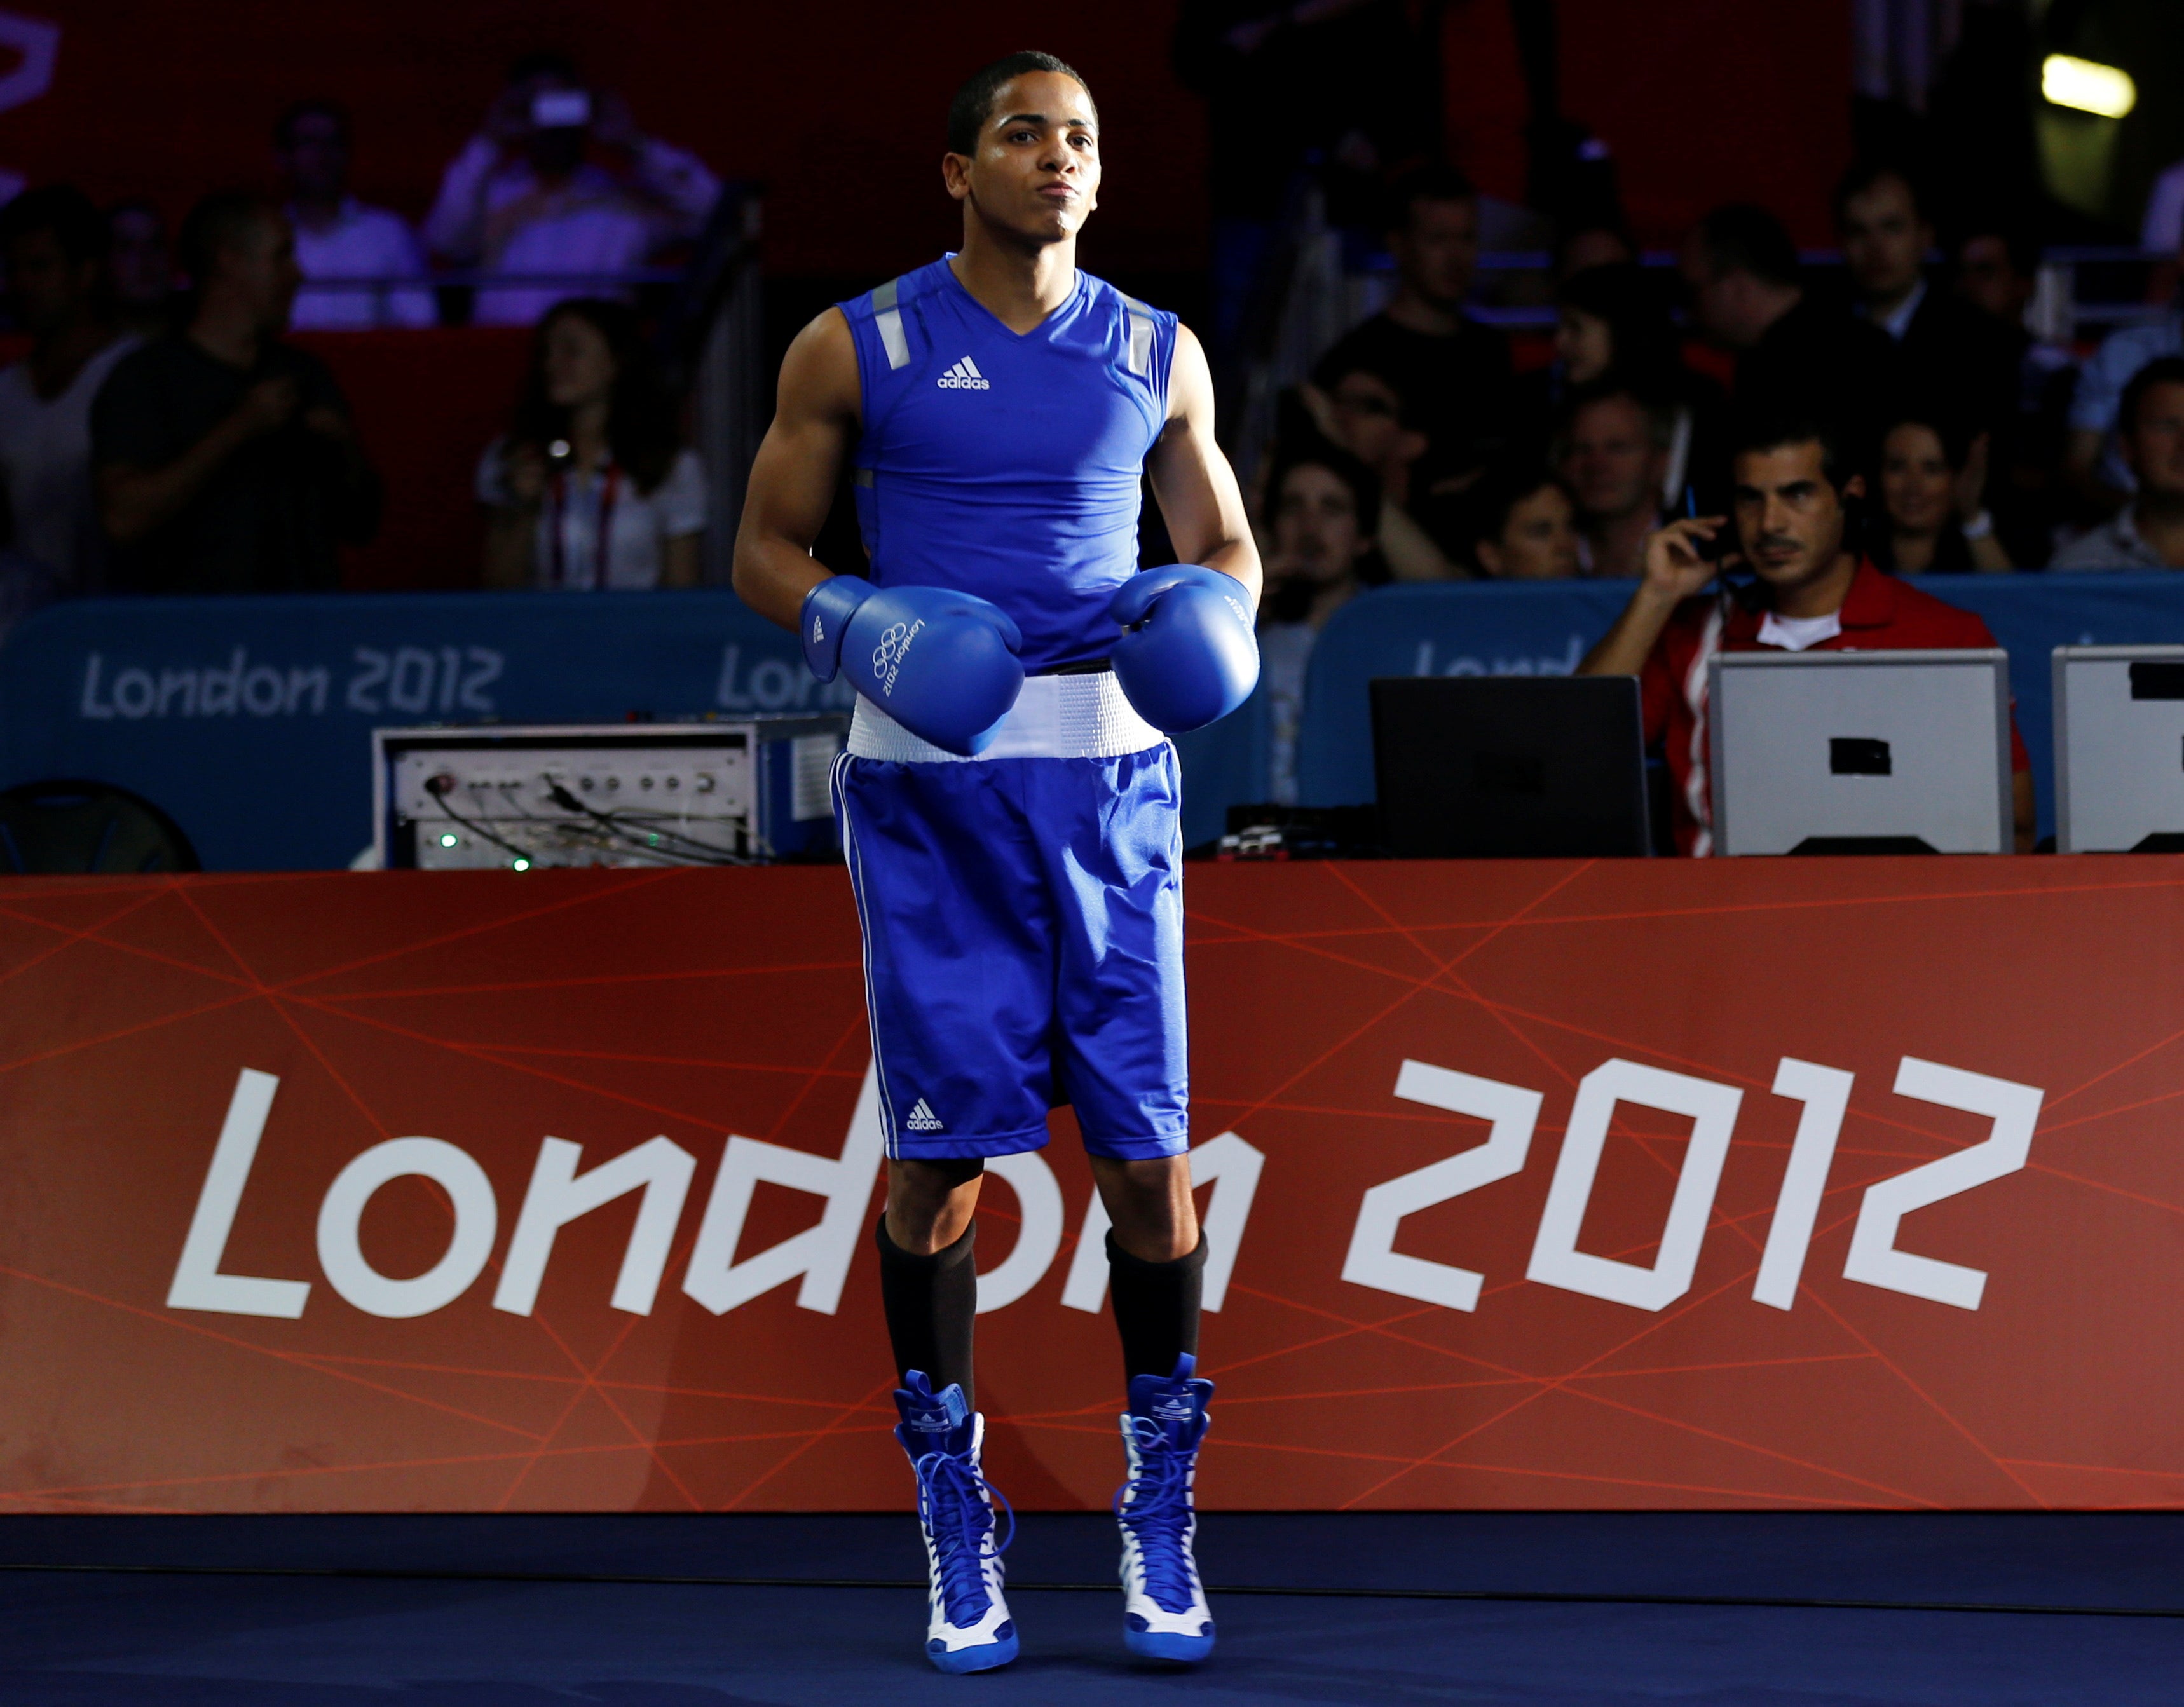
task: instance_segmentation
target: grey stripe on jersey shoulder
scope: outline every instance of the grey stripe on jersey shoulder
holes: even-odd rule
[[[1128,321],[1127,365],[1131,372],[1143,375],[1150,374],[1155,329],[1154,312],[1149,306],[1123,294],[1121,298],[1125,308]]]
[[[875,325],[886,352],[891,370],[899,370],[909,364],[910,354],[898,303],[901,281],[899,277],[888,281],[871,292],[871,301],[875,314]]]

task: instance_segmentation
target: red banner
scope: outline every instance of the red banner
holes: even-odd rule
[[[2184,1043],[2184,861],[2153,858],[1203,867],[1189,876],[1196,1168],[1212,1243],[1203,1360],[1220,1384],[1201,1495],[1228,1508],[2165,1505],[2184,1499],[2176,1298],[2184,1293],[2184,1154],[2174,1139]],[[857,1509],[905,1503],[869,1241],[878,1173],[854,916],[838,871],[14,881],[0,896],[0,1510]],[[1046,1152],[997,1165],[982,1211],[981,1387],[997,1484],[1030,1508],[1099,1505],[1118,1478],[1117,1357],[1088,1175],[1064,1113]]]

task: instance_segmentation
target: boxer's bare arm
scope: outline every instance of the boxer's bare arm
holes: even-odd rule
[[[829,309],[800,331],[784,359],[778,383],[777,412],[759,450],[749,481],[733,558],[733,584],[737,593],[751,609],[786,628],[796,629],[804,596],[833,572],[812,558],[811,548],[831,509],[844,463],[860,429],[861,391],[852,333],[839,310]]]
[[[1188,327],[1178,325],[1171,371],[1168,420],[1147,464],[1154,490],[1178,559],[1223,570],[1242,582],[1256,604],[1262,586],[1261,565],[1236,477],[1214,436],[1214,392],[1210,370],[1200,344]]]

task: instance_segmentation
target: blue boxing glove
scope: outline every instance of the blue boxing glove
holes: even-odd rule
[[[813,676],[822,683],[833,681],[838,670],[844,640],[851,615],[878,591],[868,580],[858,576],[837,575],[818,582],[806,593],[800,609],[799,626],[805,661]]]
[[[1241,584],[1223,572],[1194,564],[1174,564],[1139,573],[1122,585],[1109,605],[1108,614],[1126,629],[1112,652],[1113,670],[1128,701],[1146,720],[1166,733],[1181,733],[1208,725],[1235,709],[1249,697],[1258,678],[1259,661],[1252,615]]]
[[[919,738],[960,756],[974,757],[989,743],[997,726],[1014,704],[1023,683],[1020,630],[1001,609],[974,595],[926,586],[874,591],[857,603],[846,624],[839,653],[843,672],[859,692]]]

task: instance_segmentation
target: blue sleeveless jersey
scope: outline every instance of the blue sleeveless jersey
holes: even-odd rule
[[[1142,466],[1164,426],[1177,321],[1079,270],[1071,297],[1032,332],[1014,334],[965,290],[944,259],[840,305],[854,335],[861,389],[863,432],[853,461],[858,518],[877,586],[928,585],[968,592],[1000,606],[1022,631],[1024,668],[1032,672],[1107,656],[1117,631],[1105,612],[1114,590],[1137,569]]]

